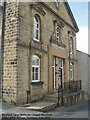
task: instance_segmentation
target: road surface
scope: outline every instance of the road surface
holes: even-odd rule
[[[3,103],[0,103],[0,113],[2,113],[4,117],[6,117],[7,117],[9,113],[12,117],[13,114],[13,116],[18,118],[19,117],[26,118],[27,120],[27,117],[32,118],[32,119],[33,120],[33,118],[82,118],[81,120],[83,120],[83,118],[88,118],[89,118],[90,106],[89,108],[90,104],[90,99],[89,101],[85,101],[77,104],[76,105],[61,107],[57,108],[52,111],[46,112],[45,113],[43,112],[35,111],[27,110],[23,107],[16,107],[9,105],[8,105],[5,103],[1,104]],[[4,115],[6,114],[6,116]]]

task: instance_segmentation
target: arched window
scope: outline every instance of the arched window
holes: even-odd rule
[[[32,61],[32,80],[33,82],[40,81],[40,58],[38,56],[34,55],[33,54]]]
[[[37,41],[41,40],[40,39],[40,19],[38,15],[35,15],[34,18],[34,38],[33,39]]]
[[[60,28],[56,23],[56,41],[59,42],[60,42]]]

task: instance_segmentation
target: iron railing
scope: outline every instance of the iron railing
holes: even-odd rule
[[[82,81],[81,80],[77,80],[77,81],[73,80],[73,81],[66,82],[64,83],[64,89],[61,81],[61,85],[58,86],[58,106],[60,106],[60,104],[61,104],[61,106],[63,106],[63,96],[65,92],[71,93],[71,92],[77,92],[80,91],[82,89]],[[61,102],[61,103],[60,103]]]

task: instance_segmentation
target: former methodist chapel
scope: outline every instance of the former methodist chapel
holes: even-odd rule
[[[70,81],[77,80],[77,69],[76,46],[76,34],[79,30],[71,10],[69,5],[68,2],[60,2],[54,1],[56,2],[29,2],[31,3],[23,2],[9,2],[4,3],[3,16],[4,21],[3,22],[4,33],[3,34],[4,38],[3,39],[3,78],[2,89],[3,99],[4,99],[9,102],[14,102],[17,104],[21,103],[21,104],[42,98],[44,96],[58,90],[58,87],[62,84],[63,90],[65,86],[65,83]]]

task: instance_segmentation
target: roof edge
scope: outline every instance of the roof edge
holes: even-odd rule
[[[71,10],[70,6],[68,2],[65,2],[65,4],[67,8],[68,12],[70,15],[73,21],[73,22],[76,32],[79,32],[79,29],[74,17],[74,16]]]

